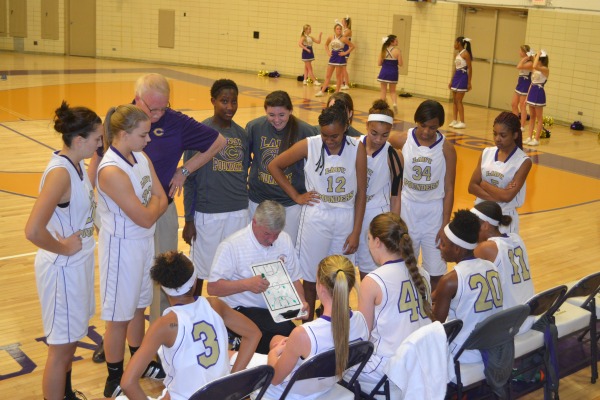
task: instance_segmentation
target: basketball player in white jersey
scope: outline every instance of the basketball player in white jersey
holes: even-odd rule
[[[453,206],[456,169],[456,152],[453,146],[438,129],[444,122],[445,115],[443,107],[438,101],[426,100],[419,105],[414,116],[416,127],[409,129],[407,133],[392,137],[390,141],[395,148],[401,148],[404,160],[403,181],[401,200],[402,207],[401,212],[402,220],[407,224],[414,248],[416,259],[422,254],[422,267],[426,269],[430,275],[432,288],[434,290],[439,279],[447,270],[446,263],[442,258],[437,246],[444,226],[449,222]]]
[[[191,261],[181,253],[170,251],[157,256],[150,273],[153,280],[161,285],[171,306],[164,311],[163,315],[151,325],[139,349],[129,363],[121,381],[121,386],[129,399],[146,399],[145,394],[139,383],[139,378],[158,351],[166,372],[165,387],[161,398],[169,396],[171,400],[188,400],[197,389],[214,380],[245,368],[253,355],[261,335],[260,331],[255,324],[246,317],[231,308],[217,297],[194,297],[197,274]],[[230,372],[227,327],[242,337],[236,360]]]
[[[404,339],[421,327],[430,324],[433,317],[428,273],[422,268],[418,268],[407,226],[397,214],[389,212],[378,215],[370,222],[368,232],[368,247],[375,262],[379,267],[370,273],[362,280],[359,295],[359,309],[364,315],[371,332],[370,340],[374,345],[374,352],[359,377],[362,392],[370,392],[384,375],[384,369]]]
[[[463,321],[463,327],[450,346],[450,350],[454,354],[458,351],[477,324],[490,316],[503,309],[502,288],[498,271],[496,267],[492,262],[474,257],[473,251],[477,246],[479,230],[479,218],[468,210],[458,210],[455,214],[454,218],[443,230],[439,247],[445,260],[449,262],[456,262],[454,269],[443,276],[440,280],[436,289],[433,293],[433,314],[436,320],[443,322],[449,320],[459,319]],[[468,363],[481,362],[481,353],[476,350],[466,350],[460,355],[460,363]]]
[[[493,136],[496,146],[485,148],[473,173],[468,187],[469,193],[476,195],[476,204],[485,200],[490,200],[496,202],[501,206],[503,214],[511,217],[511,223],[507,226],[500,226],[501,232],[519,232],[519,216],[516,209],[524,204],[526,189],[526,179],[532,167],[532,161],[524,152],[522,148],[522,133],[519,118],[511,112],[502,112],[495,118],[493,126]]]
[[[105,397],[114,397],[120,393],[119,382],[123,372],[124,349],[126,338],[132,354],[140,347],[145,329],[144,309],[152,303],[152,284],[149,273],[154,255],[154,230],[156,221],[167,208],[167,197],[158,180],[151,162],[142,151],[149,140],[150,119],[141,109],[131,104],[110,108],[105,119],[105,142],[108,147],[98,167],[97,187],[99,196],[99,211],[101,222],[99,237],[99,249],[101,309],[101,318],[107,323],[104,342],[108,375],[104,393]],[[154,361],[144,373],[151,377],[165,377],[159,365]]]
[[[293,374],[304,361],[310,357],[335,348],[336,370],[336,377],[303,380],[296,383],[285,398],[291,400],[308,400],[319,399],[335,385],[346,369],[350,342],[367,339],[369,334],[365,319],[360,311],[349,311],[349,295],[356,282],[355,267],[345,256],[334,255],[324,258],[316,267],[317,292],[324,307],[323,316],[295,328],[289,337],[275,336],[271,343],[271,350],[268,355],[268,363],[276,370],[271,385],[267,390],[263,398],[269,400],[279,399]]]
[[[378,267],[371,255],[366,238],[369,230],[369,225],[372,219],[379,214],[391,211],[400,215],[400,192],[402,176],[402,153],[398,150],[394,149],[387,140],[393,125],[393,112],[385,100],[375,100],[369,112],[368,121],[366,125],[367,135],[361,137],[361,141],[365,147],[367,155],[367,199],[365,212],[358,249],[356,253],[356,263],[360,271],[361,281],[369,272],[373,271]]]
[[[40,193],[33,207],[25,228],[25,237],[39,248],[35,260],[35,271],[37,288],[41,304],[44,332],[48,346],[48,355],[44,369],[42,385],[44,398],[50,400],[71,400],[81,398],[71,387],[71,367],[78,341],[87,336],[89,320],[95,312],[94,287],[94,250],[93,223],[96,206],[92,186],[85,170],[83,160],[91,157],[101,144],[102,136],[102,122],[95,112],[85,107],[70,107],[64,101],[55,112],[54,128],[62,137],[63,145],[61,150],[54,152],[41,180]]]
[[[500,205],[492,201],[484,201],[477,204],[470,211],[480,218],[479,244],[474,252],[475,256],[493,262],[496,266],[500,275],[503,294],[503,305],[505,309],[525,303],[535,294],[527,250],[521,237],[516,233],[501,233],[500,227],[510,225],[511,217],[503,214]],[[519,333],[523,333],[530,329],[534,321],[534,317],[528,317],[520,328]]]
[[[316,266],[327,255],[338,254],[353,255],[358,247],[366,203],[366,154],[363,144],[353,138],[346,135],[348,124],[347,108],[338,100],[333,105],[323,110],[319,118],[321,135],[308,138],[300,141],[274,159],[268,166],[269,171],[280,187],[297,203],[302,205],[300,224],[296,246],[302,271],[304,294],[309,307],[308,321],[313,318],[316,296],[315,282],[317,273]],[[299,194],[284,175],[285,168],[306,158],[304,170],[307,193]]]

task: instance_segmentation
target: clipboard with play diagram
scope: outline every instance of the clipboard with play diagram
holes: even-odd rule
[[[300,317],[307,313],[302,311],[303,305],[298,294],[284,265],[281,259],[257,264],[251,266],[254,275],[262,276],[269,281],[269,286],[267,290],[262,293],[272,317],[275,322],[280,322]]]

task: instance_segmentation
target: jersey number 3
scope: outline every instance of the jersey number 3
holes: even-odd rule
[[[192,335],[195,341],[201,340],[204,345],[206,351],[202,354],[197,355],[198,364],[207,369],[216,364],[218,360],[220,351],[215,330],[213,326],[202,320],[201,322],[195,323],[193,327]]]

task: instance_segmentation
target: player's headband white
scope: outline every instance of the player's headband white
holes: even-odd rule
[[[389,38],[389,36],[384,36],[382,39],[382,44],[386,44],[385,43]]]
[[[474,207],[469,210],[474,214],[480,219],[484,221],[489,223],[494,226],[499,226],[499,222],[492,218],[486,215]]]
[[[178,288],[168,288],[164,286],[161,286],[164,292],[168,295],[174,297],[183,295],[189,292],[197,278],[197,274],[195,270],[194,271],[191,277],[183,284]]]
[[[546,51],[542,49],[541,51],[540,49],[540,57],[546,57],[547,55]]]
[[[392,125],[393,125],[393,117],[388,116],[383,114],[369,114],[368,118],[368,122],[375,121],[388,123]]]
[[[444,231],[449,240],[451,241],[458,246],[468,250],[472,250],[476,248],[477,247],[477,243],[469,243],[460,238],[453,233],[449,227],[449,224],[445,226]]]

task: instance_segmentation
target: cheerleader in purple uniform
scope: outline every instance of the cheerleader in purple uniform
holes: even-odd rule
[[[530,46],[526,45],[522,45],[520,48],[520,60],[516,67],[519,71],[518,82],[514,92],[511,105],[512,105],[512,112],[516,115],[520,117],[520,122],[521,130],[524,130],[527,118],[527,113],[525,104],[530,85],[531,85],[531,77],[533,54],[530,49]]]
[[[464,121],[464,112],[463,99],[466,92],[471,90],[472,67],[471,63],[472,55],[470,39],[463,37],[458,37],[454,44],[454,48],[458,53],[455,58],[455,64],[456,70],[452,80],[448,86],[453,93],[453,120],[448,126],[457,129],[463,129],[467,127]]]
[[[341,20],[342,29],[342,33],[345,38],[350,42],[352,39],[352,31],[351,27],[352,23],[351,19],[348,15]],[[341,87],[342,90],[346,90],[350,89],[349,84],[350,83],[348,70],[346,66],[343,71],[343,83]],[[344,51],[347,51],[349,47],[348,45],[344,46]],[[348,62],[349,55],[348,53],[345,57]]]
[[[314,61],[314,52],[312,47],[313,43],[320,44],[322,36],[322,32],[319,33],[318,39],[313,38],[310,34],[312,30],[311,26],[307,24],[304,24],[300,39],[298,43],[299,47],[302,48],[302,60],[304,63],[304,77],[303,84],[307,86],[307,78],[310,77],[315,85],[320,85],[320,84],[314,74],[312,66],[312,61]]]
[[[383,38],[382,48],[379,56],[378,63],[381,69],[377,79],[380,83],[381,87],[381,94],[380,98],[385,101],[388,89],[393,103],[394,112],[397,112],[397,97],[396,88],[399,73],[398,68],[402,66],[403,62],[400,50],[396,47],[398,43],[397,36],[395,35],[390,35]]]
[[[346,38],[342,35],[342,25],[338,23],[334,27],[334,34],[328,38],[325,44],[326,49],[330,57],[325,80],[319,92],[315,96],[319,97],[324,96],[323,89],[327,88],[330,82],[334,69],[336,70],[336,92],[340,92],[343,79],[343,73],[347,62],[345,56],[354,50],[355,46]],[[344,50],[344,45],[348,45],[348,50]]]
[[[543,108],[546,104],[546,98],[544,86],[549,76],[549,61],[548,56],[543,49],[535,55],[532,66],[533,72],[531,85],[527,97],[527,103],[529,106],[531,120],[529,125],[528,136],[522,143],[531,146],[535,146],[539,145],[539,140],[543,125]]]

